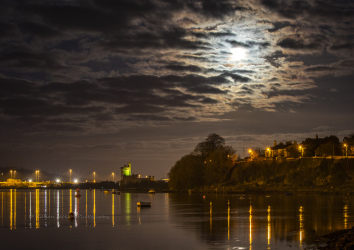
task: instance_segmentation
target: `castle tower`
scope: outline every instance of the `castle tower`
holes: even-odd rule
[[[121,166],[121,180],[123,180],[123,177],[126,176],[131,176],[131,164],[132,163],[128,162],[128,166],[126,165],[125,164],[122,168]]]

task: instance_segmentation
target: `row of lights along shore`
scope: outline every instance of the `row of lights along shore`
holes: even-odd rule
[[[17,170],[10,170],[11,178],[15,179],[16,171]],[[39,182],[39,170],[37,170],[35,171],[36,177],[36,182]],[[69,169],[70,179],[70,183],[72,183],[72,169]],[[299,146],[299,150],[301,151],[302,158],[303,157],[303,153],[304,149],[302,146]],[[96,180],[96,172],[93,172],[93,175],[94,179],[93,181],[95,184]],[[348,145],[346,144],[342,145],[346,148],[346,158],[347,156],[347,151]],[[268,146],[267,150],[269,156],[270,150],[270,149]],[[252,153],[252,149],[249,149],[248,151],[251,155]],[[114,182],[114,172],[112,172],[112,178]],[[60,179],[56,179],[56,182],[59,183],[61,182]],[[78,179],[74,179],[74,183],[78,183]],[[29,181],[30,182],[32,182],[31,178]],[[140,179],[140,174],[139,177]],[[204,163],[206,163],[205,161]],[[228,156],[229,158],[229,155]],[[86,181],[87,183],[87,180]]]
[[[39,182],[39,172],[41,171],[37,170],[35,171],[36,177],[36,182]],[[11,175],[11,179],[16,177],[15,176],[16,171],[10,170]],[[71,170],[70,168],[69,173],[70,178],[69,183],[72,183],[72,168]],[[96,172],[93,172],[93,176],[94,178],[93,182],[96,183]],[[114,172],[112,172],[112,179],[114,183]],[[56,179],[56,183],[60,183],[61,181],[60,179]],[[74,183],[78,183],[79,182],[78,179],[74,179]],[[29,182],[32,182],[32,179],[30,179]],[[14,174],[12,177],[13,172]],[[86,181],[87,183],[87,180]]]

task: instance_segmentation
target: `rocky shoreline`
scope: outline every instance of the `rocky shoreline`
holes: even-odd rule
[[[342,230],[328,234],[323,236],[319,236],[315,237],[314,242],[314,246],[310,246],[305,248],[305,250],[354,250],[354,226],[350,229]]]

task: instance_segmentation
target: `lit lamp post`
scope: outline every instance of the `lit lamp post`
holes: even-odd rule
[[[71,184],[71,179],[72,171],[71,169],[69,170],[70,174],[70,182]]]
[[[269,158],[270,156],[270,148],[267,148],[268,156]]]
[[[36,170],[36,182],[39,182],[39,170]]]
[[[347,168],[348,166],[348,162],[347,149],[348,145],[346,144],[344,144],[344,147],[346,148],[346,152],[347,164]]]
[[[114,181],[114,172],[112,172],[112,173],[113,183]]]
[[[303,150],[302,146],[299,146],[299,148],[301,152],[301,158],[303,158]]]
[[[346,149],[346,159],[347,157],[347,146],[348,148],[347,144],[344,144],[344,146]]]
[[[15,178],[16,170],[15,172],[14,170],[14,180]]]
[[[11,180],[12,178],[12,172],[14,171],[10,170]]]
[[[250,148],[249,151],[248,151],[250,155],[251,161],[252,159],[252,150]]]
[[[95,179],[95,177],[96,173],[94,172],[93,171],[94,179],[94,184],[96,182]]]

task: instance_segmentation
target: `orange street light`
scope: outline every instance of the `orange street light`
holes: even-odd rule
[[[70,182],[71,184],[71,179],[72,171],[73,170],[69,169],[70,175]]]
[[[303,147],[301,146],[299,146],[299,148],[301,151],[301,158],[303,158]]]
[[[346,158],[347,156],[347,151],[348,145],[346,144],[344,144],[344,146],[346,149]]]
[[[94,184],[96,182],[95,179],[95,177],[96,173],[94,172],[93,171],[94,179]]]
[[[36,170],[35,174],[36,172],[36,182],[39,182],[39,170]]]
[[[10,170],[11,180],[12,178],[12,172],[14,171]]]
[[[15,178],[16,170],[15,172],[14,170],[14,180]]]
[[[114,172],[112,172],[112,173],[113,183],[114,181]]]

